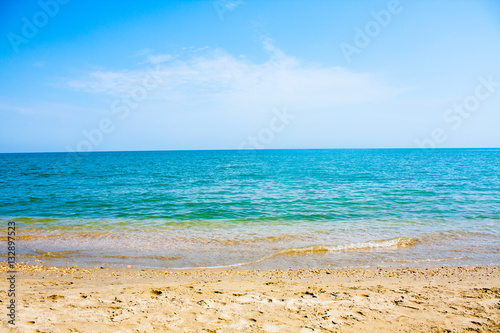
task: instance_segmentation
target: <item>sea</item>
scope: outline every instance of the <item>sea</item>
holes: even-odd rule
[[[16,228],[15,244],[17,262],[58,266],[109,267],[147,267],[173,269],[207,268],[248,269],[321,269],[328,268],[499,265],[500,261],[500,149],[312,149],[308,150],[242,150],[57,153],[18,153],[0,154],[0,224],[3,230],[0,260],[7,261],[7,225],[13,221]]]

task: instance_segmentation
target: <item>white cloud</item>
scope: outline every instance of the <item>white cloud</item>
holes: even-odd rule
[[[254,63],[242,57],[236,57],[221,49],[191,52],[189,56],[183,59],[166,55],[148,55],[147,60],[151,65],[143,70],[99,71],[90,72],[86,78],[66,82],[71,88],[95,94],[108,94],[114,96],[119,96],[129,93],[134,89],[141,86],[145,77],[153,70],[162,83],[155,91],[155,98],[164,101],[173,101],[190,105],[202,102],[205,107],[209,103],[220,106],[229,105],[235,106],[240,105],[284,104],[292,106],[309,108],[383,101],[392,98],[403,90],[390,87],[375,75],[370,73],[355,73],[341,67],[330,67],[308,64],[284,53],[269,39],[264,39],[263,48],[269,55],[269,59],[262,63]]]
[[[157,64],[169,61],[170,60],[173,58],[171,55],[165,54],[163,55],[151,55],[147,57],[147,61],[152,64]]]
[[[225,4],[226,7],[230,10],[234,10],[239,6],[245,3],[242,1],[220,1]]]

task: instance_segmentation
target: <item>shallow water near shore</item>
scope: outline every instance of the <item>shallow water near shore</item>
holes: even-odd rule
[[[0,154],[0,222],[16,221],[18,261],[34,262],[38,260],[55,265],[71,264],[176,268],[205,267],[278,268],[305,268],[458,265],[494,265],[500,263],[500,149],[385,149],[357,150],[186,151],[18,154]]]

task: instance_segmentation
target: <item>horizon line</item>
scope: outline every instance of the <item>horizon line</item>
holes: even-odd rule
[[[72,154],[105,153],[132,152],[184,152],[207,151],[265,151],[288,150],[427,150],[425,151],[434,150],[461,149],[500,149],[500,147],[437,147],[431,148],[409,147],[368,147],[364,148],[356,147],[351,148],[269,148],[249,149],[229,148],[207,149],[156,149],[134,150],[118,150],[74,151],[44,151],[36,152],[38,151],[18,152],[0,152],[0,154],[59,154],[63,153]]]

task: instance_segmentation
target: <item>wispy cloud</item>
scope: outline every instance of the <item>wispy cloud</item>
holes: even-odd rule
[[[173,58],[171,55],[167,54],[162,54],[164,55],[151,55],[147,57],[147,62],[148,62],[152,64],[158,64],[169,61],[170,60]]]
[[[42,68],[45,67],[46,63],[42,61],[38,61],[34,63],[31,65],[34,67]]]
[[[395,96],[403,90],[390,86],[374,73],[356,73],[341,67],[331,67],[309,64],[285,53],[274,45],[272,39],[263,39],[263,48],[270,56],[264,63],[254,63],[241,56],[237,57],[221,49],[208,49],[192,51],[186,56],[180,57],[168,55],[158,55],[148,54],[146,58],[149,67],[142,70],[96,71],[88,73],[86,77],[67,81],[67,85],[73,89],[95,94],[105,94],[116,96],[125,94],[138,85],[148,72],[154,71],[162,83],[155,98],[167,101],[173,101],[191,104],[202,101],[224,105],[252,105],[266,103],[284,103],[299,107],[324,107],[352,103],[362,103],[386,100]]]
[[[245,3],[242,1],[220,1],[230,10],[234,10],[239,6]]]

